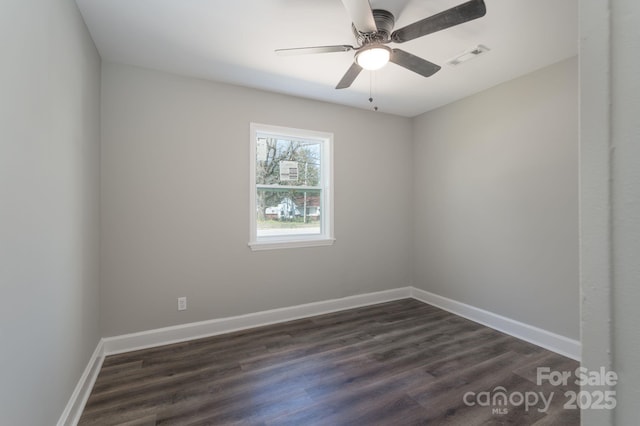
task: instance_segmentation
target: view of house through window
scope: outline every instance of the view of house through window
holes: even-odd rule
[[[321,143],[266,136],[258,137],[256,150],[257,226],[257,236],[303,234],[321,234],[321,190],[319,183],[321,176],[320,163]]]
[[[255,212],[252,222],[252,238],[255,243],[310,241],[331,237],[329,216],[330,208],[329,189],[330,175],[330,135],[296,129],[278,128],[272,126],[252,125],[252,163],[254,188],[253,201]]]

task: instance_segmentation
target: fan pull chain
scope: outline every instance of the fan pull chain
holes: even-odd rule
[[[374,71],[370,71],[369,74],[370,79],[369,90],[369,99],[368,99],[370,103],[373,103],[373,93],[372,95],[373,89],[373,77]],[[374,104],[373,109],[374,111],[378,111],[378,107],[375,105]]]

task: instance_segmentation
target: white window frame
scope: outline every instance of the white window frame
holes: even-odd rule
[[[333,195],[333,133],[291,128],[250,122],[250,232],[249,247],[253,250],[263,250],[323,246],[332,245],[335,240],[333,231],[334,217],[333,206],[334,202]],[[321,234],[309,235],[297,235],[258,237],[257,228],[256,194],[257,190],[256,179],[256,154],[258,134],[289,137],[308,140],[316,140],[322,143],[321,166],[321,195],[322,199]]]

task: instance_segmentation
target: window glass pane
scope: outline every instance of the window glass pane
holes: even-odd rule
[[[315,141],[309,141],[263,135],[258,134],[256,149],[256,184],[263,185],[308,186],[319,186],[321,179],[321,142]]]
[[[322,207],[320,190],[304,190],[284,189],[258,189],[256,195],[257,225],[257,238],[264,237],[298,235],[321,235],[321,217]]]

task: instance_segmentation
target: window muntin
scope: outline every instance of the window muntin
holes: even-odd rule
[[[331,244],[333,240],[332,227],[332,187],[331,183],[332,163],[332,134],[251,123],[251,238],[249,244],[253,249],[298,247],[302,246]]]

